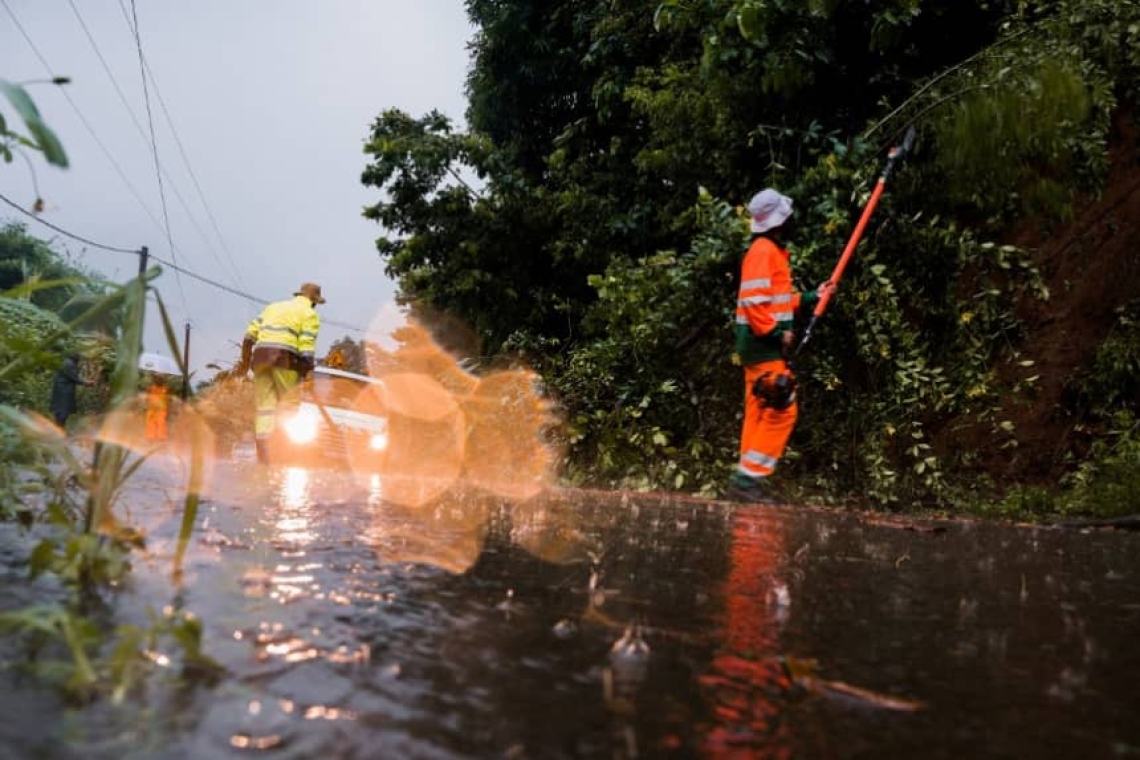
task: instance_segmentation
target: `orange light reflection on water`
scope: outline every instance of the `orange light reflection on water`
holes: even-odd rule
[[[285,470],[280,487],[278,500],[279,510],[275,524],[275,538],[292,544],[307,545],[316,538],[310,522],[311,498],[311,474],[306,468],[290,467]]]
[[[98,442],[120,447],[148,460],[148,465],[162,470],[176,482],[182,482],[187,490],[205,496],[212,491],[216,458],[216,437],[207,418],[200,414],[194,404],[186,404],[177,399],[170,399],[170,412],[166,438],[159,440],[148,438],[144,416],[137,399],[131,399],[105,414],[98,422],[94,437]]]

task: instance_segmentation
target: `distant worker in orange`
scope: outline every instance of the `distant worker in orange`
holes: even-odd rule
[[[333,348],[327,355],[325,361],[325,366],[334,369],[343,370],[347,369],[347,363],[343,353],[339,348]]]
[[[766,480],[775,470],[794,428],[798,413],[795,379],[786,359],[795,346],[794,318],[797,308],[811,306],[833,286],[826,281],[814,292],[801,294],[794,291],[788,251],[783,242],[793,213],[792,199],[768,187],[755,195],[748,205],[752,240],[742,264],[735,323],[735,357],[744,368],[745,407],[738,465],[730,480],[727,498],[743,502],[772,503]]]
[[[270,441],[275,429],[280,406],[296,401],[295,387],[314,369],[316,343],[320,327],[320,318],[315,309],[316,305],[325,303],[320,286],[314,283],[303,283],[292,298],[269,304],[249,325],[242,344],[242,357],[236,371],[241,378],[252,368],[254,375],[255,419],[255,438],[258,461],[268,464]]]
[[[146,410],[145,415],[146,425],[145,438],[150,441],[165,441],[168,437],[167,421],[169,408],[169,389],[164,378],[159,373],[151,373],[151,380],[146,393]]]

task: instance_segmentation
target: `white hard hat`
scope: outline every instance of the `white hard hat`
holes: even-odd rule
[[[759,234],[780,226],[790,217],[793,211],[793,203],[790,198],[771,188],[766,188],[755,195],[748,204],[748,209],[751,216],[751,232]]]

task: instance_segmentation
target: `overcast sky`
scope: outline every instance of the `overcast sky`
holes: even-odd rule
[[[145,244],[156,256],[265,300],[285,299],[304,281],[318,281],[326,296],[318,353],[343,335],[363,336],[328,321],[366,328],[394,296],[374,244],[382,229],[359,213],[379,195],[358,181],[367,160],[361,149],[375,115],[392,106],[417,116],[436,108],[462,127],[466,103],[463,92],[472,32],[461,0],[134,0],[143,52],[159,90],[148,84],[174,250],[167,243],[136,44],[128,22],[132,0],[0,0],[0,77],[17,83],[61,74],[72,78],[65,95],[51,84],[27,85],[44,118],[60,137],[72,164],[66,171],[50,167],[33,154],[44,219],[94,241],[132,250]],[[191,365],[202,379],[206,362],[235,362],[244,328],[261,306],[168,270],[157,285],[181,336],[184,323],[191,323]],[[118,282],[136,274],[138,257],[97,251],[58,237],[53,245]],[[0,164],[0,193],[29,208],[37,191],[26,162]],[[146,350],[168,353],[154,306],[148,310]],[[130,106],[124,104],[83,28],[85,24]],[[47,239],[56,233],[24,217],[31,234]],[[189,162],[189,171],[163,111],[164,102]],[[19,218],[16,212],[0,204],[0,222]]]

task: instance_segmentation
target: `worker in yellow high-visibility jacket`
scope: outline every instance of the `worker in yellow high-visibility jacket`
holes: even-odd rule
[[[305,282],[294,294],[294,298],[269,304],[249,326],[243,340],[241,361],[237,368],[239,376],[243,376],[252,368],[254,376],[255,418],[255,436],[258,461],[269,462],[269,443],[276,426],[278,414],[297,400],[296,388],[313,369],[315,362],[315,347],[320,327],[320,319],[315,307],[326,302],[319,285]]]

